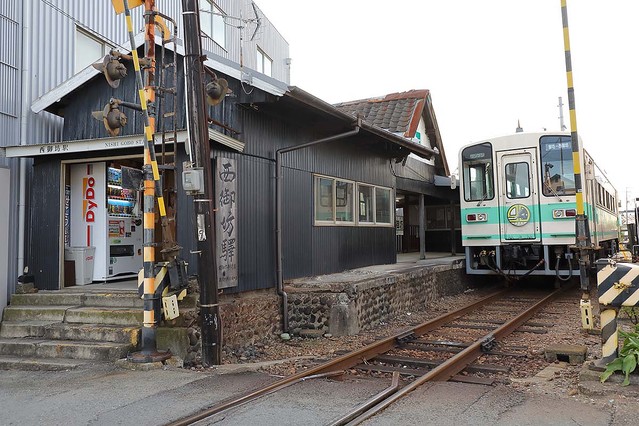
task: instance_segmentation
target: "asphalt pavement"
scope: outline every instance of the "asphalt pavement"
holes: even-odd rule
[[[246,393],[279,379],[254,371],[256,366],[237,365],[199,371],[170,367],[146,371],[132,370],[111,364],[93,364],[66,371],[0,371],[0,425],[162,425],[209,407],[218,402]],[[570,396],[546,392],[541,382],[517,387],[473,385],[449,382],[424,385],[364,424],[374,425],[576,425],[633,425],[639,417],[639,399],[636,392],[613,383],[597,390],[581,387],[581,394]],[[316,379],[298,384],[198,423],[222,425],[326,425],[389,385],[383,381],[367,379],[347,379],[341,382],[324,379]]]

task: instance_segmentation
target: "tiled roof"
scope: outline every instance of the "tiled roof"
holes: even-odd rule
[[[412,138],[424,108],[425,102],[428,95],[428,90],[411,90],[411,91],[389,94],[382,97],[372,98],[335,104],[334,106],[341,111],[363,119],[371,124],[394,133],[402,133],[405,137]]]

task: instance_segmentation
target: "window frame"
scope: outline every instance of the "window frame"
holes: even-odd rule
[[[463,188],[464,202],[472,202],[494,200],[496,191],[495,182],[493,151],[493,145],[489,142],[484,142],[463,148],[461,156]],[[489,178],[483,180],[482,196],[478,198],[472,196],[471,184],[472,183],[470,170],[474,166],[482,164],[483,174]],[[472,158],[472,156],[482,154],[478,152],[472,153],[472,150],[482,146],[489,149],[488,156],[483,155],[482,157]],[[465,155],[469,156],[466,160]]]
[[[203,3],[208,6],[208,10],[204,7],[200,6],[200,20],[208,20],[207,27],[210,28],[210,34],[206,29],[202,28],[201,29],[206,35],[212,41],[218,46],[226,50],[227,48],[226,25],[225,17],[228,15],[219,7],[215,1],[211,0],[203,0]],[[222,30],[218,33],[220,25]],[[221,40],[218,36],[222,36]]]
[[[112,47],[107,41],[96,36],[90,32],[77,25],[76,24],[74,35],[74,62],[73,64],[74,74],[76,74],[88,67],[92,65],[91,64],[102,60],[107,53],[109,53]],[[100,46],[101,53],[99,57],[92,60],[85,65],[81,68],[78,68],[78,54],[80,53],[78,40],[78,36],[81,36],[91,41],[93,41]]]
[[[524,161],[516,162],[508,163],[504,164],[504,176],[506,180],[506,197],[513,200],[530,198],[531,192],[531,181],[530,166],[528,162]],[[507,170],[509,166],[518,166],[519,165],[525,165],[526,177],[526,186],[524,187],[525,193],[522,195],[518,195],[520,191],[519,185],[520,183],[517,178],[519,177],[517,167],[515,167],[514,174],[509,174]],[[514,185],[518,187],[513,193],[512,189],[514,188],[510,185]],[[514,180],[510,180],[511,176],[515,178]]]
[[[571,196],[576,196],[576,186],[572,150],[572,141],[570,136],[560,135],[562,136],[544,135],[539,138],[539,148],[540,152],[539,157],[540,160],[538,169],[541,174],[542,189],[541,194],[546,197],[555,197],[556,195]],[[560,144],[560,160],[555,164],[551,164],[551,160],[545,160],[545,152],[550,150],[545,146],[551,144]],[[558,189],[555,191],[550,183],[555,176],[559,176],[558,180],[564,183],[561,186],[561,190]],[[562,170],[553,170],[554,175],[550,178],[550,168],[554,168],[558,163],[561,166]],[[563,156],[564,149],[564,144],[570,147]],[[565,186],[567,181],[573,184],[569,187]],[[566,179],[571,177],[572,181]],[[547,164],[551,166],[546,167]]]
[[[387,227],[395,227],[394,218],[395,214],[394,189],[389,187],[359,182],[347,179],[317,174],[313,174],[313,216],[314,226],[352,226]],[[319,200],[318,193],[319,183],[321,179],[332,180],[332,220],[321,219],[317,219],[318,214],[317,205]],[[340,182],[352,185],[352,199],[350,202],[350,210],[352,214],[352,221],[338,220],[337,187],[338,182]],[[372,221],[364,221],[360,220],[360,187],[365,187],[370,188],[370,207],[372,214]],[[387,191],[389,201],[388,212],[389,222],[381,222],[378,217],[377,206],[377,191]]]
[[[270,77],[272,77],[273,61],[271,57],[261,48],[258,45],[256,48],[256,71],[257,71]],[[269,72],[266,72],[265,63],[269,63]]]

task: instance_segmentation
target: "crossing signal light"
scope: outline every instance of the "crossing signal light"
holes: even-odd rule
[[[127,76],[127,70],[124,64],[121,63],[117,57],[107,53],[102,62],[97,62],[92,64],[93,67],[102,73],[103,73],[109,85],[113,88],[119,88],[120,80]]]
[[[120,129],[126,125],[127,121],[126,115],[120,111],[118,102],[113,98],[104,108],[102,111],[96,111],[92,112],[92,116],[96,119],[102,121],[107,131],[110,136],[116,136],[120,134]]]

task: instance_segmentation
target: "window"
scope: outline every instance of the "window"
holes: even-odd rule
[[[566,195],[573,195],[576,193],[574,175],[572,149],[572,142],[570,136],[542,136],[540,140],[541,158],[541,162],[543,177],[543,195],[547,196]]]
[[[506,189],[506,196],[511,199],[526,198],[530,196],[530,190],[529,165],[525,162],[521,162],[517,163],[510,163],[505,165]]]
[[[484,201],[494,198],[494,187],[492,151],[492,147],[490,143],[483,143],[462,150],[462,160],[464,191],[464,199],[467,201]]]
[[[376,219],[375,222],[379,224],[391,224],[391,193],[390,189],[376,187],[375,190]]]
[[[373,206],[373,187],[371,186],[359,184],[358,187],[358,198],[359,210],[358,215],[360,223],[374,223]]]
[[[76,27],[75,46],[75,62],[74,71],[77,73],[93,63],[99,61],[106,54],[109,48],[103,41],[101,41]]]
[[[322,176],[314,176],[315,220],[317,224],[324,225],[330,224],[337,225],[384,225],[391,226],[393,218],[392,211],[394,207],[391,189]]]
[[[258,46],[257,51],[257,71],[266,75],[272,76],[272,61],[268,55],[266,55]]]
[[[226,31],[224,15],[225,15],[211,0],[203,0],[200,4],[200,22],[201,30],[217,44],[222,48],[226,48],[226,39],[225,35]]]

